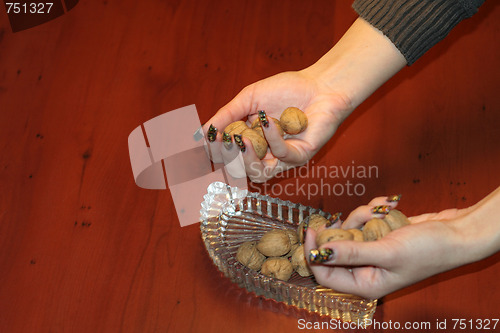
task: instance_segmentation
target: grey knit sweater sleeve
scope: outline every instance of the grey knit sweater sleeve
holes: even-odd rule
[[[427,51],[446,36],[460,21],[475,14],[485,0],[355,0],[352,7],[360,16],[385,34],[401,52],[406,59],[408,66],[412,64]]]

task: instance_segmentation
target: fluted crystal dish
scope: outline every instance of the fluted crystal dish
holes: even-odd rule
[[[370,300],[349,294],[339,293],[319,285],[313,277],[302,277],[295,272],[287,282],[265,276],[240,264],[236,259],[236,253],[241,243],[248,241],[258,241],[265,232],[272,229],[295,230],[300,222],[311,214],[320,214],[329,219],[330,214],[317,209],[236,188],[220,182],[216,182],[209,185],[201,208],[201,235],[209,255],[220,271],[233,282],[258,296],[262,296],[292,306],[335,319],[349,322],[366,323],[373,318],[376,308],[377,300]]]

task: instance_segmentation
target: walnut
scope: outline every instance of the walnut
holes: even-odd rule
[[[305,113],[301,110],[295,107],[290,107],[285,109],[281,115],[280,120],[280,124],[284,131],[288,134],[298,134],[302,132],[307,128],[308,124],[308,119]]]
[[[263,263],[267,258],[257,250],[256,246],[257,242],[255,241],[247,241],[249,242],[242,243],[238,249],[236,256],[236,258],[240,263],[249,268],[257,271],[260,270]]]
[[[387,214],[383,220],[388,224],[391,229],[391,230],[395,230],[406,225],[410,225],[410,222],[406,216],[401,212],[399,210],[393,209]]]
[[[257,244],[257,249],[264,255],[268,257],[277,257],[282,256],[288,253],[291,248],[290,239],[286,231],[278,229],[274,229],[269,231],[265,233]]]
[[[286,232],[289,238],[290,242],[290,243],[292,246],[299,243],[299,238],[295,230],[288,229],[284,232]]]
[[[319,233],[316,238],[316,243],[318,247],[319,247],[324,244],[329,242],[341,240],[352,240],[354,239],[354,235],[348,231],[347,230],[339,229],[325,229]]]
[[[268,258],[263,264],[261,269],[261,273],[266,276],[274,278],[281,280],[286,281],[290,278],[293,272],[293,268],[291,263],[285,258]]]
[[[296,248],[300,245],[298,236],[295,230],[287,229],[286,232],[288,236],[290,241],[291,247],[290,251],[286,254],[286,257],[289,258],[292,256]]]
[[[291,258],[291,262],[292,266],[294,269],[300,276],[305,277],[312,275],[312,272],[309,267],[305,257],[304,250],[304,245],[299,245],[295,250]]]
[[[232,137],[235,134],[240,134],[245,130],[249,128],[245,122],[240,120],[241,121],[237,121],[230,124],[224,129],[224,132],[228,134]]]
[[[297,248],[302,244],[299,243],[295,243],[297,244],[291,245],[291,250],[284,256],[287,258],[291,258],[291,257]]]
[[[363,232],[361,230],[357,229],[348,229],[347,231],[353,234],[353,240],[356,241],[362,242],[364,241]]]
[[[310,228],[316,230],[316,231],[322,226],[328,226],[330,225],[330,221],[324,217],[318,214],[312,214],[303,220],[299,225],[297,231],[297,233],[299,237],[299,241],[304,244],[305,239],[305,235],[306,231]]]
[[[364,225],[363,230],[364,241],[374,241],[382,238],[392,231],[388,224],[381,219],[373,218]]]
[[[241,132],[242,137],[248,138],[250,140],[258,158],[260,159],[264,158],[267,153],[268,145],[267,141],[255,131],[251,129],[248,128]]]
[[[263,131],[261,125],[259,118],[257,117],[252,123],[250,127],[257,132],[263,137],[264,137]],[[271,117],[267,117],[272,120],[273,120],[281,136],[283,137],[285,133],[284,132],[281,126],[281,124],[279,120],[275,118]]]

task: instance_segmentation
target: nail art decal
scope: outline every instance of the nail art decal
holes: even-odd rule
[[[259,110],[258,113],[259,119],[263,127],[269,128],[269,122],[265,111],[263,110]]]
[[[228,133],[224,132],[223,131],[222,141],[224,145],[224,147],[228,150],[230,150],[231,149],[233,144],[232,139],[232,138]]]
[[[209,128],[207,133],[207,137],[209,142],[214,142],[216,140],[217,132],[217,128],[215,127],[211,124]]]
[[[240,134],[235,134],[233,135],[235,143],[237,144],[241,151],[241,152],[245,152],[246,150],[245,144],[244,143]]]
[[[329,225],[328,223],[327,227],[333,226],[332,225],[339,221],[341,216],[342,216],[342,213],[340,212],[338,212],[334,214],[329,218]]]
[[[333,257],[333,250],[328,248],[323,248],[321,249],[314,249],[310,251],[309,258],[311,263],[323,263],[327,261],[330,261]]]
[[[382,206],[376,206],[372,209],[372,213],[375,214],[385,214],[385,215],[389,214],[390,210],[390,206],[384,205],[380,205]]]
[[[387,201],[388,202],[398,202],[400,201],[402,196],[401,194],[396,194],[398,195],[394,195],[388,196]]]

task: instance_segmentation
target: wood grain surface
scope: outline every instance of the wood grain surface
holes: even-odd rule
[[[301,69],[313,63],[339,39],[356,17],[348,1],[239,1],[81,0],[75,8],[59,18],[27,30],[12,33],[5,10],[0,9],[0,332],[297,332],[299,318],[312,322],[325,319],[250,295],[221,276],[209,258],[200,237],[199,223],[180,228],[169,190],[157,191],[141,189],[135,185],[128,156],[127,137],[134,128],[155,116],[194,103],[203,123],[247,84],[283,71]],[[363,195],[312,195],[275,193],[278,187],[267,187],[267,194],[333,212],[340,210],[345,213],[379,195],[402,193],[401,209],[410,215],[472,205],[500,185],[499,19],[500,7],[497,1],[487,1],[476,16],[459,24],[451,34],[416,63],[400,72],[358,108],[311,163],[317,166],[375,166],[378,172],[370,178],[324,179],[331,184],[353,182]],[[499,319],[499,253],[483,261],[439,275],[383,298],[374,317],[381,322],[426,322],[447,321],[447,332],[452,332],[452,319]],[[270,184],[319,185],[321,179],[310,176],[271,180]],[[367,332],[387,331],[371,328]]]

